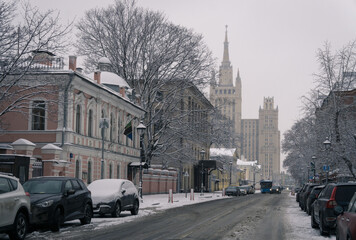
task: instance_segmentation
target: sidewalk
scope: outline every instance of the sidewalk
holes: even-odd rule
[[[192,201],[191,198],[190,193],[187,193],[187,198],[185,193],[177,193],[173,194],[173,202],[170,201],[168,192],[167,194],[165,194],[143,195],[143,199],[141,201],[140,206],[140,210],[149,209],[155,208],[156,210],[182,206],[186,205],[199,203],[202,202],[215,200],[224,198],[228,198],[228,196],[222,196],[221,190],[216,192],[208,192],[203,194],[195,192]]]

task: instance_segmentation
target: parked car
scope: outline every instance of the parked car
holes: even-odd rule
[[[356,192],[355,192],[352,199],[351,200],[345,212],[343,206],[337,206],[335,207],[335,211],[338,215],[336,222],[336,239],[341,240],[343,240],[356,239]]]
[[[34,227],[43,226],[48,226],[53,231],[59,231],[61,224],[70,220],[79,219],[82,224],[88,224],[91,222],[92,214],[92,204],[91,193],[80,179],[68,177],[39,177],[37,178],[32,178],[24,183],[24,188],[30,195],[32,214],[32,223]]]
[[[241,186],[237,187],[239,188],[241,195],[247,195],[248,193],[248,188],[244,187],[245,186]]]
[[[334,207],[338,205],[346,209],[351,199],[356,191],[356,183],[329,183],[320,193],[318,197],[314,202],[312,206],[311,215],[311,225],[314,229],[319,226],[320,234],[323,235],[329,235],[330,231],[335,229],[336,225],[336,214],[334,211]]]
[[[230,196],[240,196],[241,194],[239,187],[235,186],[228,186],[225,190],[225,195]]]
[[[325,186],[326,185],[316,185],[318,186],[314,186],[311,191],[307,199],[306,205],[305,209],[307,214],[310,215],[311,213],[311,206],[315,200],[318,196],[321,191]]]
[[[88,189],[92,192],[93,206],[93,210],[94,214],[104,215],[110,213],[114,217],[119,217],[121,212],[125,210],[131,211],[131,215],[137,215],[139,211],[139,198],[137,189],[131,181],[124,179],[100,179],[102,180],[97,180],[88,185]]]
[[[246,189],[248,195],[249,194],[254,194],[255,191],[252,185],[243,185],[239,187]]]
[[[296,201],[299,202],[301,193],[302,193],[307,186],[308,185],[304,184],[297,193],[296,196]]]
[[[300,204],[301,209],[305,211],[306,211],[307,200],[311,192],[314,187],[319,185],[320,184],[312,183],[308,183],[306,186],[305,190],[303,192],[300,196],[299,202]]]
[[[281,192],[281,187],[279,186],[272,186],[272,188],[270,190],[270,194],[276,193],[280,194]]]
[[[10,239],[25,239],[27,231],[29,226],[30,216],[30,198],[25,192],[23,187],[18,179],[14,177],[2,174],[0,174],[0,233],[7,233]]]

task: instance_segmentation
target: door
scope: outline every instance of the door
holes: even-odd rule
[[[87,191],[82,188],[78,181],[78,180],[73,179],[71,180],[73,188],[75,191],[74,196],[75,194],[74,198],[76,202],[76,205],[75,214],[80,214],[84,213],[84,210],[87,198]]]
[[[1,177],[0,178],[0,227],[10,225],[13,223],[17,213],[17,209],[19,208],[20,200],[19,192],[15,191],[7,178]]]

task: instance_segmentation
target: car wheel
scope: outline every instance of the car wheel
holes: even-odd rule
[[[119,217],[121,212],[121,207],[119,202],[118,201],[115,205],[114,210],[112,213],[112,217]]]
[[[80,221],[82,225],[87,224],[89,224],[91,222],[92,214],[93,216],[92,209],[92,208],[90,204],[86,204],[84,211],[84,217],[80,219]]]
[[[50,227],[51,231],[54,232],[58,232],[60,229],[60,227],[62,223],[63,216],[61,212],[60,208],[57,208],[55,211],[55,212],[52,224]]]
[[[314,213],[313,209],[311,209],[311,227],[314,228],[318,228],[318,225],[315,220]]]
[[[138,200],[135,200],[134,203],[133,208],[131,210],[131,214],[133,215],[137,215],[139,211],[139,205]]]
[[[21,212],[17,214],[14,224],[14,231],[13,229],[10,233],[9,231],[9,238],[12,240],[20,240],[25,239],[28,227],[28,221],[26,217],[23,213],[22,214]]]
[[[324,216],[319,214],[320,218],[319,216],[320,221],[318,222],[320,222],[319,225],[320,235],[325,236],[329,235],[329,231],[325,225],[324,224],[323,217]]]

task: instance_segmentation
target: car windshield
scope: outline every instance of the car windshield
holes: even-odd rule
[[[280,187],[276,186],[273,186],[272,189],[278,189]]]
[[[236,190],[236,187],[227,187],[227,190]]]
[[[31,194],[54,194],[61,193],[62,183],[62,181],[56,180],[32,180],[24,183],[23,188],[24,186],[25,191]]]

